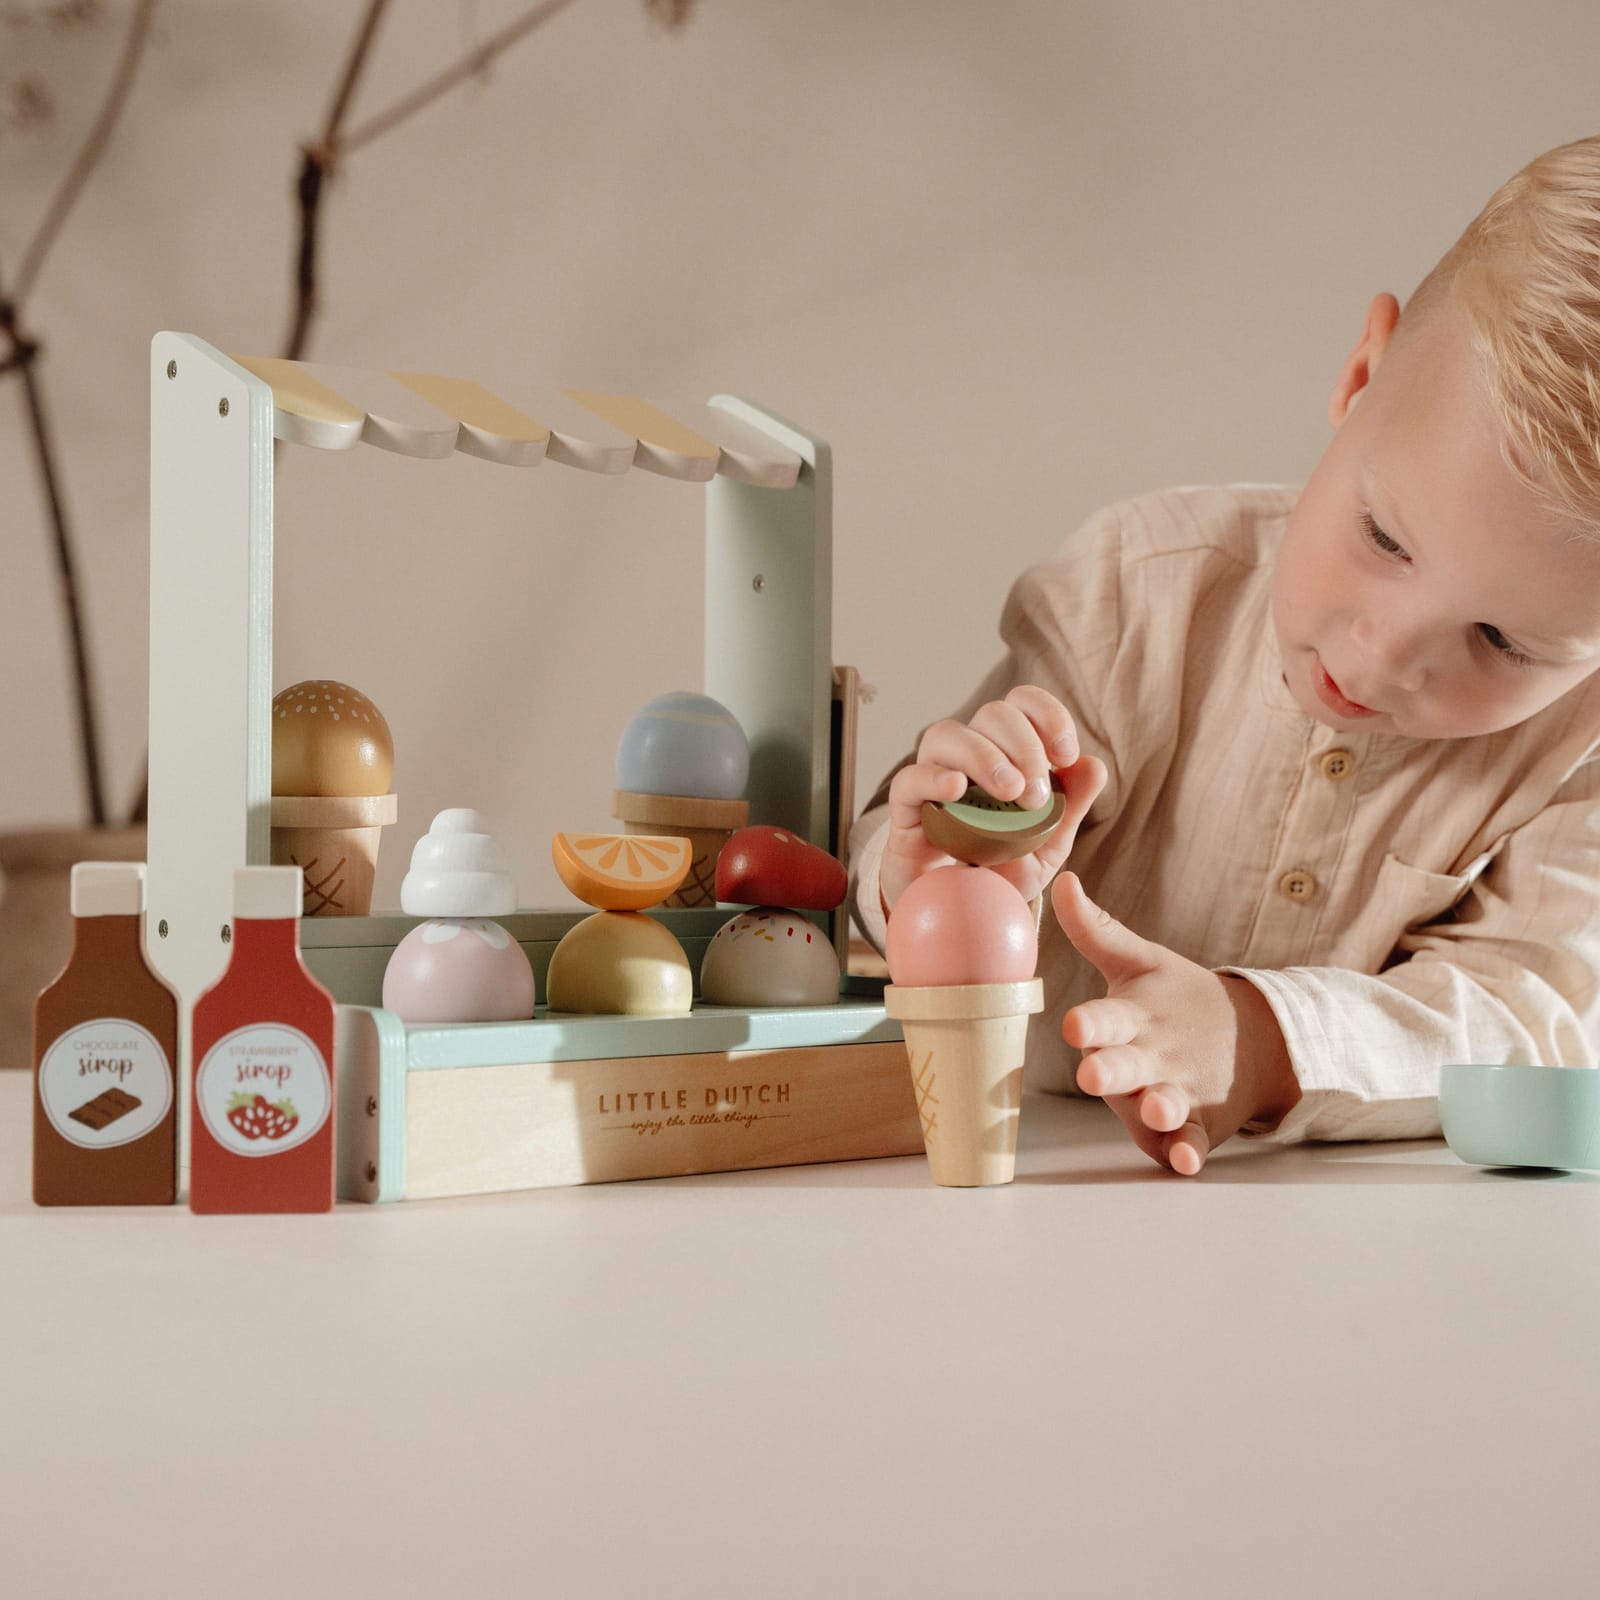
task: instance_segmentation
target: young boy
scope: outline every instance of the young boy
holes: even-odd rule
[[[1379,294],[1330,397],[1334,437],[1303,491],[1250,486],[1159,493],[1106,509],[1013,586],[1000,623],[1008,653],[954,718],[934,723],[869,804],[852,837],[857,922],[882,949],[886,911],[918,874],[947,862],[920,832],[921,803],[958,798],[970,779],[1002,798],[1041,804],[1052,769],[1067,790],[1068,814],[1049,844],[1003,871],[1030,898],[1051,890],[1039,954],[1047,1007],[1030,1034],[1026,1077],[1035,1087],[1066,1088],[1077,1048],[1076,1086],[1108,1100],[1139,1147],[1180,1174],[1198,1173],[1211,1150],[1240,1130],[1292,1140],[1436,1136],[1439,1066],[1451,1060],[1593,1066],[1600,1029],[1600,290],[1600,137],[1543,155],[1503,187],[1405,306]]]

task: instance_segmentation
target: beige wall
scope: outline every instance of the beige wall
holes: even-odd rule
[[[1322,446],[1327,389],[1373,291],[1406,291],[1499,180],[1542,147],[1599,130],[1600,9],[1583,0],[1440,3],[877,3],[705,0],[685,33],[664,35],[632,0],[581,0],[474,84],[354,157],[327,204],[319,359],[637,392],[663,403],[731,389],[829,438],[837,455],[835,651],[877,687],[861,735],[864,777],[875,775],[994,659],[994,624],[1009,578],[1108,497],[1176,482],[1303,477]],[[351,680],[384,707],[396,732],[402,823],[391,833],[378,898],[392,904],[412,840],[439,806],[476,803],[495,820],[521,872],[524,904],[566,904],[547,859],[552,829],[606,826],[614,741],[631,710],[658,691],[700,685],[700,492],[640,473],[625,480],[298,451],[279,470],[276,687],[309,675]],[[123,127],[27,310],[50,347],[44,372],[81,547],[114,796],[137,784],[145,713],[148,339],[159,327],[185,328],[229,349],[274,353],[286,326],[296,143],[321,121],[358,6],[316,0],[169,0]],[[62,634],[15,381],[0,392],[0,828],[76,818],[79,806]],[[381,106],[522,8],[515,3],[411,4],[393,10],[356,117]],[[70,122],[51,144],[0,136],[0,260],[11,268],[74,144]],[[32,58],[82,87],[110,68],[116,27],[88,45],[0,31],[0,68]]]

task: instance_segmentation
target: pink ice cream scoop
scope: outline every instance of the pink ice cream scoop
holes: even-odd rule
[[[886,957],[893,984],[908,987],[941,986],[1024,982],[1034,977],[1038,954],[1036,920],[1029,904],[1010,882],[986,867],[955,865],[934,869],[915,880],[898,899],[888,923]]]

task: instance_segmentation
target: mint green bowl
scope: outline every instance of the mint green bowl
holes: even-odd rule
[[[1568,1169],[1600,1168],[1600,1069],[1456,1063],[1442,1067],[1439,1100],[1443,1133],[1453,1152],[1465,1162],[1486,1166]]]

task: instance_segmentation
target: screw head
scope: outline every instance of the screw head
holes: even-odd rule
[[[176,359],[170,359],[166,366],[166,375],[169,380],[175,379],[178,370]]]
[[[375,1164],[369,1161],[366,1165],[364,1170],[366,1179],[369,1183],[375,1183],[377,1178],[377,1169]]]
[[[231,943],[231,925],[225,923],[221,929],[221,942],[226,945]]]
[[[375,1096],[368,1096],[365,1102],[365,1109],[367,1117],[376,1117],[378,1110],[378,1102]]]
[[[158,924],[158,936],[163,939],[167,938],[169,934],[169,926],[166,919],[161,919]]]
[[[765,587],[765,579],[763,575],[758,574],[753,578],[752,585],[753,592],[759,593],[763,592]]]
[[[218,411],[220,416],[225,417],[229,414],[230,407],[228,399],[225,397],[219,400]]]

